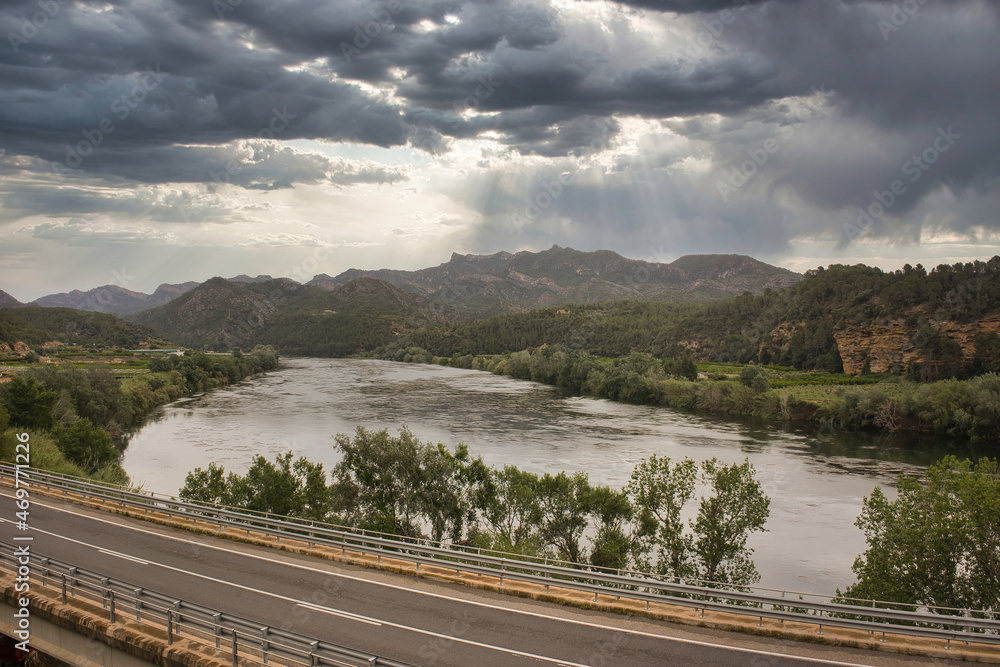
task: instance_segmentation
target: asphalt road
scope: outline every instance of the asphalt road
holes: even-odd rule
[[[193,534],[41,498],[32,501],[30,520],[33,551],[114,578],[270,626],[420,666],[621,665],[637,666],[692,665],[771,667],[799,667],[837,664],[902,665],[903,659],[866,652],[818,647],[777,640],[748,639],[724,633],[694,635],[673,625],[566,608],[443,586],[431,586],[418,580]],[[13,536],[13,501],[6,491],[0,505],[11,509],[0,513],[0,535]],[[825,658],[791,656],[786,653],[825,654]]]

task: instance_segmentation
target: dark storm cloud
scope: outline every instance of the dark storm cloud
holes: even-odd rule
[[[234,22],[195,19],[170,2],[139,1],[100,10],[97,5],[67,4],[26,43],[0,50],[0,145],[9,153],[32,155],[48,161],[127,176],[131,167],[128,154],[176,144],[219,144],[242,138],[316,138],[364,143],[385,147],[404,145],[413,128],[404,121],[397,106],[375,100],[356,85],[285,68],[302,62],[298,54],[245,47],[250,31]],[[4,34],[25,32],[21,18],[38,11],[37,3],[13,3],[0,10],[0,30]]]
[[[760,171],[773,177],[775,185],[789,187],[811,204],[827,209],[869,205],[876,191],[886,191],[894,180],[906,185],[887,213],[895,217],[909,212],[926,194],[943,187],[955,190],[995,188],[995,178],[1000,172],[1000,142],[993,110],[1000,108],[1000,80],[990,74],[1000,68],[1000,45],[997,40],[997,14],[994,5],[972,2],[962,5],[918,4],[916,13],[901,20],[898,5],[845,5],[838,3],[772,3],[743,15],[724,32],[728,48],[753,52],[766,61],[792,63],[781,68],[782,85],[789,94],[820,85],[827,93],[832,117],[802,128]],[[976,222],[997,227],[996,216]]]
[[[249,189],[272,189],[326,181],[343,184],[399,180],[404,174],[386,167],[331,164],[326,158],[254,141],[312,139],[392,148],[409,145],[434,156],[449,152],[455,141],[491,133],[509,152],[556,161],[616,144],[629,117],[658,120],[690,142],[689,149],[711,163],[710,172],[695,178],[665,171],[683,156],[647,154],[648,179],[660,192],[655,208],[692,229],[736,230],[738,216],[768,232],[747,240],[781,246],[790,220],[804,220],[797,206],[835,215],[867,204],[896,180],[911,179],[885,215],[900,219],[943,190],[965,198],[955,229],[1000,225],[991,207],[1000,174],[1000,140],[994,115],[1000,106],[1000,51],[996,5],[982,0],[959,2],[808,0],[628,0],[600,10],[629,20],[588,21],[586,3],[564,11],[542,2],[437,0],[359,0],[264,2],[153,0],[66,3],[29,37],[0,47],[0,147],[9,156],[31,156],[94,176],[150,184],[226,181]],[[607,214],[612,226],[640,212],[629,200],[654,201],[623,181],[586,185],[552,209],[573,220],[596,221],[594,210]],[[26,35],[24,19],[38,13],[40,4],[8,2],[0,9],[0,34]],[[721,197],[719,187],[770,139],[778,146],[737,191]],[[632,25],[638,16],[681,41],[659,43]],[[808,99],[824,113],[804,119],[795,115],[796,100]],[[488,219],[505,198],[474,200]],[[596,222],[579,222],[576,229],[599,236]],[[772,200],[785,191],[791,194],[779,208]],[[942,132],[955,140],[938,150]],[[236,159],[240,171],[220,175]],[[928,164],[907,174],[919,158]],[[54,195],[65,206],[85,207]]]

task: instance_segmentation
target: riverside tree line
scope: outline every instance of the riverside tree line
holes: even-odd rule
[[[555,558],[612,569],[625,569],[745,587],[760,580],[747,542],[754,533],[764,531],[771,507],[749,462],[726,464],[713,458],[700,464],[655,456],[639,461],[624,489],[591,484],[585,472],[538,475],[511,465],[490,468],[459,444],[454,450],[418,440],[405,428],[396,436],[359,427],[354,436],[336,435],[335,448],[342,456],[329,478],[322,465],[284,453],[272,462],[258,455],[245,475],[235,474],[214,463],[189,473],[180,495],[186,499],[345,525],[362,529],[531,556]],[[877,487],[865,500],[856,525],[864,531],[868,547],[852,565],[857,581],[838,593],[840,602],[867,604],[872,600],[934,608],[940,614],[962,614],[966,610],[1000,612],[1000,466],[995,458],[974,462],[947,456],[918,477],[899,475],[897,499],[891,500]]]
[[[887,432],[914,431],[966,437],[979,441],[1000,441],[1000,374],[990,372],[966,380],[950,379],[927,383],[910,382],[901,378],[825,376],[791,381],[772,378],[772,371],[756,365],[743,366],[738,379],[715,378],[699,379],[695,362],[689,357],[660,359],[648,353],[632,352],[616,358],[600,358],[584,350],[572,350],[558,344],[501,355],[457,355],[438,358],[423,348],[405,347],[386,357],[396,361],[437,364],[478,370],[559,386],[578,393],[631,403],[664,406],[680,410],[694,410],[774,421],[796,421],[849,429],[872,429]],[[824,379],[830,380],[833,392],[821,403],[800,399],[795,395],[796,384],[815,384]]]
[[[404,428],[395,437],[386,430],[372,431],[359,427],[353,437],[337,434],[334,447],[342,456],[329,481],[322,465],[286,453],[272,462],[258,455],[245,475],[237,475],[214,463],[190,472],[180,495],[185,499],[222,504],[275,514],[332,522],[401,536],[416,537],[531,556],[553,558],[614,569],[630,569],[736,585],[748,585],[760,580],[747,541],[753,533],[765,530],[770,505],[749,462],[727,464],[714,459],[699,464],[654,456],[639,462],[624,490],[591,484],[585,472],[538,475],[511,465],[489,468],[480,457],[473,458],[463,444],[450,451],[443,445],[420,441]]]
[[[58,365],[40,364],[20,373],[8,383],[0,385],[0,460],[13,461],[15,441],[13,432],[4,432],[9,426],[32,433],[32,462],[34,467],[118,483],[128,483],[128,477],[118,463],[127,439],[127,429],[141,424],[156,407],[190,394],[224,386],[277,366],[278,356],[272,347],[259,346],[247,353],[235,352],[231,355],[208,355],[202,352],[193,352],[180,356],[155,357],[149,361],[149,373],[125,379],[118,379],[106,365],[96,364],[81,368]]]

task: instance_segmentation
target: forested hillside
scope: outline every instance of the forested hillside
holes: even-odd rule
[[[386,344],[400,335],[443,321],[449,311],[448,307],[432,304],[428,299],[377,280],[368,278],[357,280],[329,291],[311,286],[304,286],[287,279],[264,280],[257,282],[235,282],[219,278],[213,278],[190,292],[163,306],[132,316],[133,320],[151,326],[183,345],[220,350],[263,344],[273,345],[283,354],[322,356],[344,356],[365,352]]]
[[[574,304],[425,329],[399,340],[381,352],[388,357],[407,347],[420,347],[437,356],[504,353],[556,344],[602,356],[622,356],[636,350],[660,357],[694,356],[697,360],[785,365],[804,370],[910,373],[916,379],[928,380],[1000,370],[1000,256],[989,261],[938,267],[929,272],[918,265],[890,273],[866,266],[837,266],[811,271],[795,286],[757,296],[749,294],[702,304],[622,301],[599,304]]]
[[[61,308],[26,307],[22,308],[0,308],[0,350],[10,351],[18,342],[33,347],[55,341],[70,345],[135,348],[143,344],[156,346],[165,342],[159,334],[151,328],[124,321],[112,315]]]

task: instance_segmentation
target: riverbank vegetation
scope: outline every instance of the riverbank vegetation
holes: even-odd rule
[[[127,439],[128,429],[141,425],[155,408],[184,396],[225,386],[277,366],[279,357],[272,348],[260,346],[245,354],[237,351],[231,355],[209,355],[202,352],[190,352],[183,356],[161,355],[142,361],[148,372],[119,379],[108,364],[88,364],[82,368],[67,364],[37,364],[22,370],[10,381],[0,385],[0,460],[14,461],[14,430],[28,430],[32,435],[32,467],[126,483],[128,478],[118,464]]]
[[[598,303],[577,303],[429,327],[407,334],[380,351],[383,355],[414,346],[441,357],[508,354],[549,345],[587,352],[600,357],[623,357],[632,352],[648,353],[660,359],[692,356],[696,361],[785,366],[800,371],[844,372],[844,360],[835,334],[851,329],[861,332],[898,325],[907,353],[918,361],[894,364],[888,370],[897,376],[929,381],[1000,371],[1000,336],[986,331],[974,339],[974,349],[964,356],[958,343],[940,330],[943,323],[970,324],[1000,310],[1000,256],[989,261],[940,266],[929,272],[919,265],[888,273],[874,267],[836,265],[807,272],[803,280],[785,289],[697,303],[627,300]]]
[[[500,355],[458,355],[437,358],[425,349],[412,347],[396,350],[391,359],[406,362],[429,363],[479,370],[562,387],[573,392],[632,403],[654,405],[776,422],[791,422],[836,429],[867,429],[891,433],[911,431],[966,437],[979,441],[1000,440],[1000,374],[988,373],[965,380],[953,379],[924,383],[886,374],[853,377],[841,374],[801,372],[788,367],[694,362],[690,357],[660,359],[650,354],[633,352],[621,357],[598,357],[587,352],[556,345]]]
[[[405,427],[397,436],[358,427],[353,437],[339,433],[334,445],[341,458],[328,477],[322,466],[285,453],[271,462],[258,455],[245,475],[229,473],[215,462],[188,474],[181,498],[349,526],[353,528],[541,558],[747,587],[759,579],[747,538],[765,529],[771,506],[749,461],[726,464],[713,458],[699,463],[653,456],[639,462],[624,489],[592,484],[586,472],[536,474],[513,466],[489,467],[460,444],[453,450],[416,439]],[[865,500],[856,525],[863,530],[869,547],[853,564],[857,582],[836,593],[840,602],[880,600],[888,603],[934,607],[951,614],[965,609],[996,611],[1000,595],[1000,468],[996,459],[983,459],[975,463],[950,456],[929,467],[923,475],[898,477],[898,499],[890,500],[878,486]]]
[[[727,464],[714,459],[697,464],[689,458],[679,462],[653,456],[639,463],[624,490],[591,484],[585,472],[538,475],[511,465],[491,469],[461,445],[450,451],[443,445],[420,441],[404,428],[397,435],[358,428],[354,436],[336,435],[335,446],[342,459],[333,470],[329,484],[321,465],[287,454],[271,462],[258,455],[245,475],[228,473],[216,463],[191,471],[180,494],[182,498],[341,524],[405,537],[419,537],[535,557],[546,557],[616,569],[634,569],[675,577],[688,577],[746,586],[760,580],[747,543],[750,534],[764,530],[770,507],[750,462]]]
[[[897,485],[898,497],[891,501],[878,487],[865,499],[862,513],[855,524],[865,532],[868,548],[853,564],[858,581],[844,591],[844,598],[875,599],[936,608],[943,613],[961,614],[964,609],[1000,611],[1000,468],[996,459],[983,459],[976,463],[947,457],[928,468],[922,479],[900,475]]]

